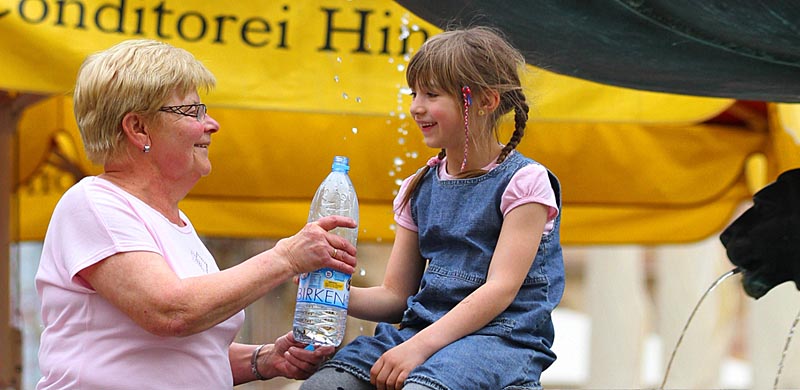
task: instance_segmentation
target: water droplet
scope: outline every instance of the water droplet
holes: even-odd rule
[[[344,99],[346,100],[349,99],[349,95],[346,93],[342,93],[343,100]]]
[[[337,57],[336,60],[337,62],[342,63],[342,59],[341,57]]]
[[[366,274],[366,270],[363,268],[361,268],[359,275],[361,276],[365,276]]]
[[[339,76],[337,75],[334,76],[334,81],[338,83],[340,80],[339,81]]]
[[[412,89],[408,87],[403,87],[399,90],[401,94],[409,95],[412,93]]]
[[[358,132],[358,128],[357,127],[353,127],[352,129],[352,133],[355,134],[359,133]]]
[[[401,25],[401,33],[399,37],[399,40],[403,40],[407,39],[410,35],[410,31],[407,25],[403,25],[402,27]]]
[[[360,97],[356,97],[355,101],[358,103],[361,103],[362,102],[362,98]]]
[[[394,61],[394,58],[390,57],[388,60],[388,62],[391,63],[389,64],[394,63],[395,59]]]
[[[395,184],[399,186],[402,184],[402,180],[401,179],[397,179],[396,181],[395,179]]]
[[[404,160],[399,157],[395,157],[393,161],[394,165],[397,166],[401,166],[405,163]]]
[[[393,171],[389,171],[388,174],[390,177],[394,177],[395,176],[395,172]]]
[[[414,151],[411,153],[411,157],[415,159],[418,158],[418,153],[417,151]]]
[[[420,29],[420,27],[419,26],[415,24],[416,25],[412,25],[411,29],[414,31],[419,31]]]
[[[404,64],[400,64],[397,66],[397,70],[400,72],[403,72],[405,68],[405,65]]]
[[[398,140],[398,144],[400,145],[404,145],[405,143],[405,138],[401,137]]]
[[[398,118],[401,119],[401,120],[406,118],[406,113],[402,112],[404,113],[399,114]]]

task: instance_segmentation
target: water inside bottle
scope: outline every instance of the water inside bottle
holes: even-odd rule
[[[347,316],[347,306],[349,298],[350,276],[331,269],[323,269],[300,276],[293,328],[295,340],[309,344],[338,346],[343,341]],[[351,217],[358,222],[358,200],[351,181],[347,173],[349,171],[348,158],[336,155],[330,172],[317,189],[309,211],[308,221],[312,222],[326,216],[337,215]],[[336,228],[331,233],[341,236],[356,246],[358,230],[354,228]]]

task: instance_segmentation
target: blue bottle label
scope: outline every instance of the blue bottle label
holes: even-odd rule
[[[297,300],[298,303],[313,303],[336,307],[346,310],[348,306],[350,285],[351,276],[329,268],[325,268],[314,272],[301,274],[298,287]]]

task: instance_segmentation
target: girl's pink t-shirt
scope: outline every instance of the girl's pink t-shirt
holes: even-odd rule
[[[177,226],[142,201],[106,180],[96,177],[87,177],[68,190],[55,208],[45,239],[35,284],[41,298],[44,327],[39,354],[40,369],[43,375],[36,389],[220,389],[233,387],[233,379],[227,350],[244,322],[244,311],[240,312],[211,329],[187,337],[160,337],[147,332],[97,293],[78,276],[78,272],[116,253],[136,251],[158,252],[180,279],[220,272],[213,257],[199,238],[189,220],[181,213],[185,226]]]
[[[545,235],[553,229],[553,222],[559,212],[555,195],[550,182],[548,173],[544,166],[537,164],[530,164],[518,170],[514,175],[504,191],[501,201],[500,210],[504,216],[518,206],[528,203],[539,203],[548,207],[548,216],[544,231]],[[413,175],[403,181],[397,195],[394,200],[395,222],[406,229],[417,232],[418,228],[411,215],[410,207],[401,207],[402,200]],[[437,175],[443,180],[451,180],[456,178],[446,172],[446,164],[447,156],[438,166]],[[494,161],[482,169],[489,171],[498,166]]]

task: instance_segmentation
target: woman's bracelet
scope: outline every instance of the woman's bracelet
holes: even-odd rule
[[[257,379],[261,381],[268,379],[264,377],[263,377],[258,370],[257,363],[257,359],[258,355],[263,347],[267,345],[268,344],[263,344],[254,349],[251,359],[251,370],[253,374],[256,378]]]

